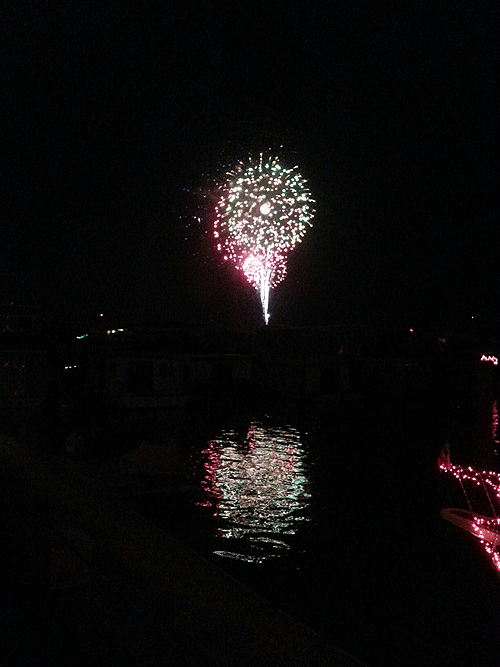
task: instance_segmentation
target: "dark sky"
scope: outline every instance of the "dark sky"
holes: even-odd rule
[[[260,320],[256,293],[239,276],[220,266],[207,247],[203,226],[186,226],[201,200],[196,192],[222,165],[280,145],[283,161],[298,164],[317,202],[315,226],[290,257],[288,278],[272,293],[271,317],[282,324],[336,323],[413,325],[430,330],[469,325],[473,316],[477,325],[497,330],[499,289],[497,204],[498,106],[497,60],[494,51],[494,19],[484,2],[433,2],[414,11],[405,3],[375,3],[371,9],[338,3],[268,3],[261,12],[255,3],[179,3],[181,9],[156,9],[153,3],[18,2],[2,8],[2,161],[1,196],[3,236],[0,263],[0,301],[13,301],[80,318],[104,312],[113,322],[147,319],[253,325]]]

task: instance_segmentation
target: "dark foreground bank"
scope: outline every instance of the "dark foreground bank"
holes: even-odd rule
[[[345,653],[326,644],[320,637],[260,598],[193,552],[114,499],[104,484],[90,477],[86,466],[60,461],[42,461],[7,437],[0,440],[1,518],[4,547],[2,558],[3,592],[2,647],[4,664],[40,664],[45,660],[62,664],[88,664],[105,661],[109,664],[174,665],[337,665],[348,666],[361,664]]]

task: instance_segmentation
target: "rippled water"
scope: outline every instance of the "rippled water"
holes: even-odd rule
[[[310,505],[310,482],[309,473],[311,464],[298,430],[290,425],[269,427],[255,421],[250,423],[247,433],[242,435],[233,430],[222,430],[218,436],[210,440],[199,455],[201,482],[204,494],[197,504],[212,508],[215,521],[215,553],[220,556],[253,562],[258,562],[281,555],[292,547],[290,538],[298,532],[304,523],[311,520]]]
[[[456,400],[369,399],[330,407],[326,412],[287,417],[260,414],[217,416],[219,425],[202,422],[187,439],[192,473],[188,495],[151,494],[141,499],[141,510],[171,533],[291,615],[370,665],[497,665],[500,646],[500,599],[497,575],[475,540],[441,518],[442,507],[467,507],[460,487],[438,473],[436,460],[446,440],[450,445],[452,461],[498,469],[498,399],[465,393]]]

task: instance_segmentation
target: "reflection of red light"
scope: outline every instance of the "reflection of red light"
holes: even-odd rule
[[[498,403],[495,399],[492,406],[492,437],[494,441],[498,443],[498,426],[499,422],[498,409]]]

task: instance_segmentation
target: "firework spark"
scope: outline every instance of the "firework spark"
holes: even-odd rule
[[[305,181],[295,167],[288,169],[283,167],[276,158],[265,160],[261,154],[258,163],[240,164],[235,170],[227,174],[227,179],[220,187],[213,232],[217,249],[241,271],[247,279],[259,291],[265,322],[269,322],[269,291],[285,278],[287,255],[302,239],[307,230],[312,224],[314,202]]]

